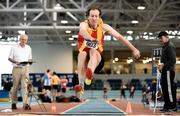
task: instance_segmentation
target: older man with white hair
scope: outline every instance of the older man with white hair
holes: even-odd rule
[[[27,103],[28,91],[27,90],[27,79],[29,79],[29,66],[27,62],[32,62],[32,55],[31,48],[28,44],[27,46],[28,38],[29,37],[25,34],[24,34],[20,36],[20,43],[19,43],[11,48],[10,53],[8,59],[11,63],[12,61],[13,68],[12,72],[13,78],[13,84],[11,98],[12,96],[12,108],[13,110],[17,109],[16,105],[17,101],[17,94],[19,86],[20,82],[21,84],[22,93],[23,103],[23,109],[25,110],[29,110],[31,109],[29,105]]]

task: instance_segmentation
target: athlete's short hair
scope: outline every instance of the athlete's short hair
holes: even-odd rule
[[[86,17],[90,16],[89,15],[91,10],[98,10],[99,12],[99,16],[101,16],[102,12],[100,8],[96,6],[93,6],[89,8],[88,9],[86,12]]]

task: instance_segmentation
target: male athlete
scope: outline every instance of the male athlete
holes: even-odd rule
[[[109,25],[104,23],[103,22],[101,18],[101,11],[99,8],[95,7],[92,7],[88,9],[86,13],[87,18],[88,19],[83,22],[80,23],[80,27],[78,37],[78,47],[79,51],[78,58],[78,71],[79,83],[83,90],[84,85],[84,81],[88,84],[90,84],[92,79],[93,79],[94,72],[98,66],[99,65],[101,65],[102,55],[104,43],[104,35],[106,32],[120,41],[124,44],[131,50],[133,55],[136,59],[140,57],[140,53],[138,49],[137,49],[126,39],[119,33]],[[85,81],[85,78],[89,80]]]

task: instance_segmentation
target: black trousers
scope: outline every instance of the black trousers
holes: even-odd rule
[[[176,83],[174,81],[175,75],[175,71],[169,71],[165,69],[162,70],[161,79],[161,85],[164,99],[165,105],[164,103],[164,108],[168,109],[172,109],[176,107]]]

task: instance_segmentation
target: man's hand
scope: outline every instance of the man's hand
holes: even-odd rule
[[[140,51],[136,49],[136,50],[133,51],[133,55],[135,59],[138,59],[140,56]]]

